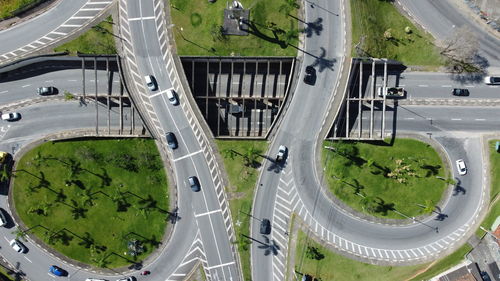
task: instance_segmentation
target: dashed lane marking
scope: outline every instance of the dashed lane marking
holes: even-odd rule
[[[223,211],[220,209],[216,210],[210,211],[204,213],[196,214],[195,215],[196,218],[203,216],[204,216],[216,213],[220,213]]]

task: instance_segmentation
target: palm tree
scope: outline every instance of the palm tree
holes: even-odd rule
[[[224,158],[230,158],[228,159],[234,160],[236,155],[238,154],[237,152],[232,149],[224,149],[220,152],[222,152]]]
[[[260,156],[261,150],[254,147],[255,146],[250,146],[245,153],[243,157],[244,157],[245,162],[245,166],[249,167],[250,166],[255,166],[257,162],[257,158]]]
[[[0,182],[2,182],[7,181],[10,177],[10,173],[8,169],[7,165],[3,165],[3,167],[2,171],[0,175]]]
[[[84,193],[80,193],[81,199],[83,203],[84,206],[94,206],[94,194],[93,194],[91,189],[86,189]]]
[[[376,200],[374,196],[363,194],[361,199],[360,202],[365,210],[370,213],[374,213],[376,210]]]
[[[21,228],[19,226],[11,233],[15,235],[16,239],[21,239],[25,241],[27,241],[27,231],[25,231]]]

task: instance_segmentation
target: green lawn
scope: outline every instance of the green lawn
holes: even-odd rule
[[[148,139],[94,139],[75,141],[47,142],[26,153],[20,160],[16,168],[13,193],[16,211],[30,232],[61,253],[73,259],[96,266],[109,268],[127,265],[134,261],[141,261],[158,246],[164,234],[168,216],[168,186],[162,162],[154,142]],[[137,240],[143,252],[134,259],[128,249],[127,242]]]
[[[323,148],[323,164],[327,158],[325,175],[331,191],[341,200],[356,210],[376,216],[381,217],[399,219],[404,219],[405,217],[393,211],[393,208],[407,216],[416,216],[431,212],[433,206],[439,202],[447,185],[444,180],[436,177],[447,177],[441,159],[435,150],[427,144],[413,139],[396,139],[393,145],[389,145],[388,140],[384,142],[344,142],[340,143],[324,142],[325,146],[336,146],[339,152],[335,154],[332,150]]]
[[[331,251],[312,240],[307,237],[305,233],[300,230],[298,230],[297,244],[295,256],[295,270],[297,273],[308,274],[325,281],[399,281],[406,280],[412,277],[429,266],[429,264],[425,264],[410,266],[378,266],[353,260]],[[451,255],[440,260],[425,271],[411,280],[427,280],[431,277],[459,263],[471,248],[468,243]],[[309,259],[306,255],[307,247],[313,247],[317,248],[324,258],[320,260]]]
[[[40,0],[0,0],[0,20],[1,20],[5,18],[13,16],[13,12],[17,10],[39,1]]]
[[[216,144],[224,159],[224,167],[228,175],[231,186],[228,189],[230,198],[229,202],[238,241],[238,246],[243,269],[244,280],[251,281],[250,254],[250,246],[247,238],[242,237],[242,234],[249,236],[250,218],[249,214],[252,212],[252,204],[256,182],[258,178],[259,172],[257,168],[262,162],[263,158],[258,155],[255,159],[257,164],[253,167],[244,165],[246,161],[243,155],[247,154],[252,155],[264,154],[268,145],[266,141],[244,141],[240,140],[236,141],[220,140],[216,140]],[[253,153],[250,153],[253,146]],[[236,153],[230,153],[231,150]]]
[[[490,197],[491,201],[495,199],[500,191],[500,153],[495,151],[495,144],[497,140],[491,140],[488,145],[489,145],[490,161],[490,167],[491,171],[490,176],[491,176]],[[490,210],[488,214],[481,224],[484,228],[490,230],[493,223],[500,214],[500,198],[495,201],[497,202],[492,205]],[[477,236],[482,236],[485,232],[479,228],[476,232]]]
[[[253,24],[252,33],[247,36],[222,36],[220,31],[223,24],[224,12],[227,2],[231,5],[232,1],[217,1],[211,4],[207,1],[191,0],[171,0],[172,21],[175,25],[175,39],[179,55],[207,55],[226,56],[231,55],[254,56],[296,56],[298,50],[293,47],[285,44],[286,38],[293,38],[288,42],[297,47],[298,24],[296,19],[297,13],[296,9],[286,5],[287,0],[240,0],[244,8],[250,8],[250,19]],[[291,16],[285,16],[286,9],[279,9],[289,7],[288,11]]]
[[[352,34],[353,56],[357,56],[354,46],[360,42],[363,36],[362,49],[366,52],[365,56],[394,59],[402,62],[407,65],[438,66],[443,65],[443,61],[436,48],[433,43],[434,39],[422,30],[416,27],[393,6],[392,1],[368,0],[351,0]],[[389,30],[392,35],[393,39],[389,40],[385,40],[384,33]],[[408,26],[412,32],[408,35],[404,29]]]
[[[113,22],[110,15],[106,20],[93,27],[87,31],[77,38],[71,41],[66,43],[59,46],[54,49],[55,52],[61,52],[68,51],[72,55],[76,55],[78,52],[88,54],[116,54],[115,38],[113,35],[113,30],[112,26]]]

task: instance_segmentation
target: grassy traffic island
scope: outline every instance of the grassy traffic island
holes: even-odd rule
[[[232,1],[217,1],[213,4],[209,1],[187,0],[172,0],[169,5],[174,26],[175,40],[179,55],[226,56],[233,55],[240,56],[296,56],[297,50],[299,33],[297,15],[298,1],[292,0],[277,0],[273,1],[263,0],[239,0],[243,7],[250,10],[248,36],[227,35],[223,27],[224,13],[227,3],[231,5]]]
[[[160,245],[165,232],[168,216],[168,186],[163,165],[154,141],[143,139],[95,139],[91,140],[47,142],[22,155],[15,168],[12,195],[17,214],[26,228],[19,229],[14,232],[20,239],[26,234],[34,235],[57,251],[74,260],[95,266],[111,268],[123,266],[142,261]]]
[[[326,166],[325,175],[330,190],[336,197],[355,210],[375,217],[395,219],[405,219],[422,215],[437,211],[436,204],[440,201],[447,186],[454,182],[449,177],[449,172],[445,171],[441,158],[435,150],[428,144],[412,139],[396,139],[392,146],[388,141],[372,142],[324,142],[323,155],[323,162]]]

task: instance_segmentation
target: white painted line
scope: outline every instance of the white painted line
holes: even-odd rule
[[[82,25],[76,25],[64,24],[59,27],[79,27]]]
[[[487,119],[475,119],[475,121],[485,121]]]
[[[407,120],[413,120],[416,118],[410,117],[406,118],[403,119]]]
[[[418,85],[418,87],[428,87],[428,85]]]
[[[5,91],[0,92],[0,94],[7,93],[9,91],[7,90]]]
[[[231,262],[227,263],[214,266],[210,267],[205,268],[208,270],[210,270],[216,268],[218,268],[229,265],[235,264],[234,260],[233,262]]]
[[[91,19],[94,17],[92,16],[73,16],[75,17],[71,17],[71,19]]]
[[[441,87],[449,88],[453,87],[450,85],[442,85]]]
[[[100,8],[83,8],[78,11],[99,11],[103,9]]]
[[[204,150],[198,150],[198,151],[188,154],[173,160],[174,162],[190,157],[203,151]]]
[[[450,120],[455,121],[459,121],[463,119],[459,118],[453,118]]]
[[[154,19],[154,17],[152,16],[150,17],[141,17],[133,18],[129,18],[128,21],[134,21],[145,20]]]
[[[25,259],[31,263],[33,262],[25,256],[24,257]]]
[[[31,84],[29,84],[21,86],[23,88],[31,86]]]
[[[209,215],[215,213],[222,212],[222,210],[220,209],[216,210],[210,211],[203,213],[199,214],[195,214],[196,219],[197,218],[203,216]]]

